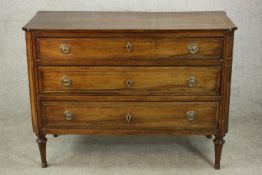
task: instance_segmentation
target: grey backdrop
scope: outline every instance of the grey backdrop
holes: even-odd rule
[[[21,28],[38,10],[60,10],[95,11],[99,10],[108,11],[203,11],[224,10],[238,27],[235,37],[231,100],[229,133],[227,137],[222,162],[222,172],[226,173],[262,174],[260,163],[262,159],[261,143],[262,111],[262,36],[262,0],[256,0],[130,0],[42,0],[0,0],[0,61],[1,65],[0,74],[0,132],[1,136],[0,151],[0,175],[2,169],[5,174],[14,173],[17,169],[9,170],[11,166],[16,166],[21,173],[29,174],[35,172],[44,173],[38,166],[39,157],[31,127],[28,86],[25,46],[24,33]],[[120,174],[124,172],[128,174],[137,173],[136,169],[141,169],[145,174],[181,172],[186,174],[190,171],[197,173],[213,172],[210,164],[213,160],[213,145],[203,138],[188,137],[184,138],[166,137],[157,138],[153,137],[131,138],[111,137],[61,136],[56,141],[50,136],[48,155],[50,164],[56,164],[48,168],[49,173],[57,173],[55,166],[64,168],[71,163],[81,168],[75,170],[73,165],[68,169],[79,173],[88,172]],[[159,152],[158,148],[151,146],[153,142],[166,147],[160,153],[159,160],[163,159],[167,161],[162,167],[163,161],[156,162],[139,157],[139,152],[133,151],[139,149],[153,151],[142,155],[155,155],[154,151]],[[82,148],[83,154],[94,154],[89,150],[90,146],[94,152],[105,151],[94,155],[93,159],[97,161],[92,163],[88,162],[89,166],[84,163],[76,164],[83,160],[88,161],[87,157],[75,157],[78,148],[68,148],[69,141],[71,145],[75,144]],[[184,156],[190,163],[181,167],[179,157],[175,160],[167,155],[164,150],[170,151]],[[196,151],[190,148],[179,151],[171,149],[173,146],[185,143],[185,148],[188,142],[200,150]],[[120,149],[119,157],[115,163],[110,162],[110,156],[106,152],[115,151],[115,147]],[[130,162],[124,158],[125,147],[130,151]],[[83,145],[91,140],[95,145]],[[145,166],[139,163],[133,163],[140,159]],[[123,161],[132,165],[131,170]],[[192,151],[192,154],[180,153],[183,152]],[[192,158],[198,163],[192,164]],[[156,168],[154,163],[161,164]],[[198,154],[203,155],[201,160]],[[110,145],[106,148],[102,145]],[[61,151],[61,147],[67,150]],[[191,156],[195,152],[197,156]],[[112,159],[116,158],[113,153]],[[136,158],[132,157],[136,153]],[[135,146],[128,147],[130,144]],[[65,159],[61,157],[66,155]],[[104,161],[105,156],[108,156]]]

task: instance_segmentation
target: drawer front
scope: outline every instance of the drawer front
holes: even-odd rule
[[[221,67],[130,67],[95,67],[85,66],[73,67],[59,66],[55,67],[51,66],[43,66],[39,68],[40,79],[39,81],[40,93],[87,93],[113,95],[136,95],[140,94],[145,95],[171,94],[172,95],[219,95]]]
[[[223,40],[219,38],[165,38],[163,39],[159,38],[153,39],[155,38],[76,38],[41,38],[37,40],[37,55],[39,59],[62,60],[79,60],[88,59],[103,60],[108,59],[115,60],[119,60],[131,58],[136,58],[140,60],[140,61],[148,59],[161,58],[165,58],[169,59],[174,58],[201,58],[216,59],[221,58],[222,54],[222,46]]]
[[[46,128],[64,128],[68,129],[73,128],[87,128],[108,129],[106,128],[115,129],[151,129],[155,128],[162,129],[214,129],[217,127],[218,115],[218,110],[219,102],[144,102],[42,102],[42,119]]]

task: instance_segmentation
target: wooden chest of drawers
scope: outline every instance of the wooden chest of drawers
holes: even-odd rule
[[[215,168],[219,170],[222,147],[224,142],[223,138],[228,130],[228,119],[233,42],[233,36],[236,28],[223,12],[186,12],[182,13],[138,12],[39,12],[24,28],[26,35],[27,56],[33,129],[36,134],[41,155],[42,167],[47,167],[46,156],[46,134],[131,134],[135,135],[147,134],[205,135],[211,138],[214,134],[215,156]]]

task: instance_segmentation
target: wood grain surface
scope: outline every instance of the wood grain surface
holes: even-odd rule
[[[33,130],[36,135],[41,157],[42,167],[47,167],[46,154],[46,134],[59,134],[142,135],[148,134],[153,135],[167,134],[186,135],[214,135],[215,157],[214,168],[219,169],[224,137],[228,131],[230,91],[234,34],[236,27],[227,16],[225,12],[73,12],[47,12],[43,11],[38,13],[23,28],[26,32],[26,38],[28,70]],[[188,120],[187,113],[194,111],[194,120]],[[65,115],[69,111],[72,116],[71,120],[66,120]],[[193,53],[189,49],[192,44],[197,51]],[[189,80],[196,79],[191,87]]]
[[[217,59],[222,57],[222,46],[223,42],[222,38],[153,38],[41,38],[37,40],[37,59],[58,60],[68,60],[66,61],[81,59],[93,59],[106,60],[110,59],[114,61],[118,59],[132,58],[149,59],[166,58],[170,59],[177,58],[181,58],[185,59],[190,58],[197,59],[201,58],[210,59]],[[193,43],[199,47],[197,53],[193,54],[189,53],[188,46]],[[60,49],[65,44],[69,47],[70,51],[66,54],[63,54]],[[130,51],[126,48],[130,44]]]
[[[158,95],[162,94],[177,95],[219,95],[220,89],[220,81],[221,67],[152,67],[146,67],[142,66],[138,67],[102,67],[94,66],[77,67],[69,66],[71,67],[59,66],[42,66],[38,68],[40,77],[39,81],[40,93],[68,93],[72,94],[81,93],[85,93],[101,95],[138,95],[136,94],[145,95]],[[61,81],[65,77],[71,80],[71,86],[65,87]],[[191,87],[188,84],[189,79],[193,76],[196,80],[196,84]],[[127,81],[132,81],[131,87],[128,86]]]
[[[36,15],[32,20],[23,27],[24,30],[93,30],[198,30],[196,29],[213,30],[217,29],[224,30],[231,30],[236,28],[235,26],[227,16],[225,12],[220,11],[200,12],[91,12],[69,11],[39,11]]]
[[[159,129],[183,129],[187,128],[196,129],[196,128],[203,129],[214,129],[217,127],[218,107],[219,103],[213,102],[208,102],[204,103],[198,102],[193,103],[191,102],[186,103],[172,102],[117,102],[113,103],[105,102],[74,102],[43,102],[43,120],[47,128],[89,128],[106,129],[110,128],[119,129],[148,129],[152,128]],[[194,111],[197,115],[195,120],[191,121],[186,119],[186,113],[189,111]],[[73,113],[73,119],[69,121],[65,120],[64,115],[65,110]],[[129,123],[125,118],[127,114],[130,114],[131,118]]]

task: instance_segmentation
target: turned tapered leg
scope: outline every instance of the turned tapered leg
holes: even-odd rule
[[[38,135],[38,137],[36,141],[38,144],[39,149],[41,158],[42,168],[45,168],[49,165],[47,165],[46,156],[46,144],[47,140],[45,136],[46,135]]]
[[[222,150],[223,145],[225,142],[223,138],[224,137],[219,136],[215,136],[215,139],[213,140],[215,149],[215,161],[214,168],[216,169],[220,169],[220,162],[221,158]]]

